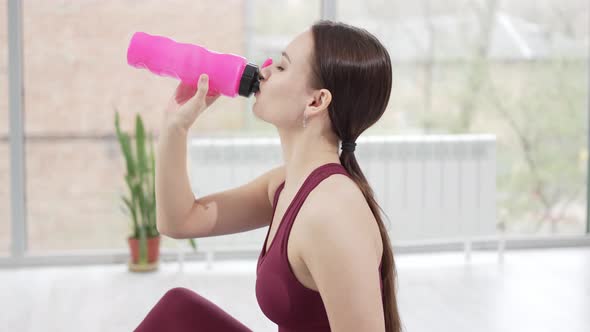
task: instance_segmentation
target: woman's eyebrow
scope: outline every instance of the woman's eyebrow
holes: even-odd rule
[[[291,63],[291,61],[289,57],[285,51],[282,51],[282,55],[286,57],[289,62]]]

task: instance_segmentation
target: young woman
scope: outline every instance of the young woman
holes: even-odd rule
[[[195,199],[190,187],[186,167],[186,141],[188,130],[201,113],[216,100],[218,96],[208,96],[208,78],[203,74],[197,89],[179,85],[165,113],[165,126],[159,138],[156,165],[157,222],[160,233],[178,239],[224,235],[270,226],[258,260],[256,287],[257,300],[264,314],[284,332],[402,331],[396,300],[396,270],[390,241],[372,191],[355,158],[355,142],[361,133],[378,121],[386,109],[392,86],[391,60],[385,47],[369,32],[343,23],[321,20],[296,37],[283,51],[281,61],[261,70],[261,83],[252,112],[260,119],[276,126],[281,140],[284,165],[271,170],[243,186]],[[191,290],[179,287],[166,292],[135,331],[251,331],[247,327],[211,302]]]

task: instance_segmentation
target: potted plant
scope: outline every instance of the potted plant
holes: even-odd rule
[[[132,144],[130,135],[121,131],[119,123],[119,112],[115,111],[115,124],[117,137],[126,162],[126,168],[125,181],[129,190],[129,196],[121,196],[125,213],[131,217],[132,226],[131,233],[127,239],[131,253],[128,265],[130,271],[149,271],[158,269],[160,237],[156,224],[155,175],[155,157],[153,143],[153,135],[149,133],[149,154],[147,150],[146,132],[140,115],[136,114],[135,131],[135,144]],[[189,239],[190,244],[195,251],[196,245],[194,239]]]

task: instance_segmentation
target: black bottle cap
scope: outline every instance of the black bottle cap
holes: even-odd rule
[[[249,97],[254,93],[256,93],[259,89],[259,68],[256,64],[247,63],[241,78],[238,93],[240,96]]]

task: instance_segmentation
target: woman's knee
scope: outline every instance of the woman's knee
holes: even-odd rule
[[[194,301],[194,299],[200,297],[196,293],[191,290],[187,288],[181,287],[175,287],[170,289],[162,296],[161,301],[168,303],[172,302],[176,303],[181,302]]]
[[[175,287],[168,290],[162,297],[161,301],[165,302],[168,304],[178,304],[195,306],[198,305],[209,305],[209,301],[194,291],[184,287]]]
[[[194,292],[189,289],[184,287],[175,287],[170,289],[164,294],[163,298],[164,297],[173,297],[173,298],[185,296],[189,296]]]

